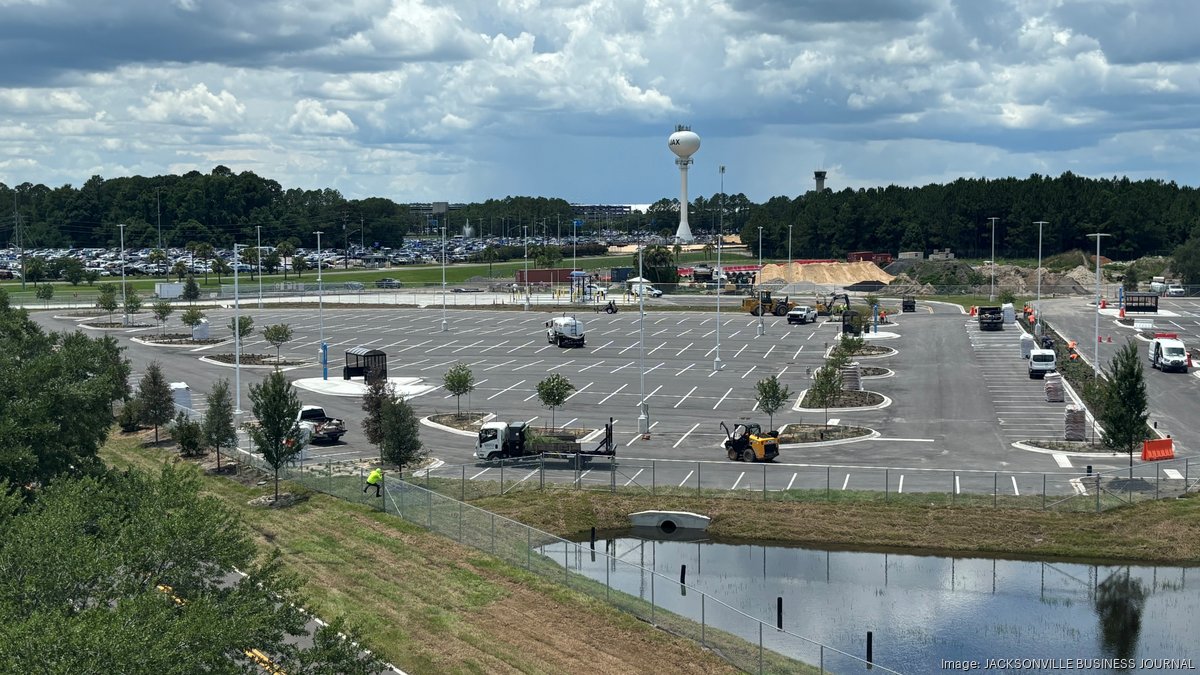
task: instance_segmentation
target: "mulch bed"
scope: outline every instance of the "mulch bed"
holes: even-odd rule
[[[1058,451],[1075,452],[1106,453],[1111,453],[1115,451],[1101,444],[1095,444],[1084,441],[1073,441],[1042,439],[1027,439],[1022,441],[1026,445],[1042,449]]]
[[[461,415],[454,413],[436,414],[429,417],[430,421],[459,430],[466,431],[478,431],[483,423],[483,418],[487,415],[484,413],[465,413]]]
[[[139,336],[143,342],[166,344],[193,344],[197,345],[216,344],[225,341],[227,338],[212,338],[194,339],[190,334],[178,333],[170,334],[158,334]]]
[[[241,353],[241,365],[284,366],[304,365],[305,361],[289,360],[286,356],[277,361],[275,355]],[[209,355],[207,358],[223,363],[236,364],[235,354],[229,353],[227,354],[217,354]]]
[[[94,328],[146,328],[153,327],[153,324],[137,323],[124,324],[120,322],[86,322],[80,325],[82,325]]]
[[[886,375],[892,371],[890,369],[878,367],[871,367],[860,367],[860,374],[864,377],[876,377]]]
[[[889,355],[895,353],[895,350],[889,347],[876,345],[864,345],[864,347],[856,352],[853,356],[870,356]]]
[[[840,391],[835,404],[829,406],[829,409],[871,406],[883,403],[884,399],[882,395],[874,392],[866,391]],[[822,408],[813,401],[813,393],[809,391],[802,402],[800,407],[811,408]]]
[[[790,424],[785,427],[779,438],[780,443],[806,443],[856,438],[869,435],[872,430],[862,427],[800,423],[802,424]]]

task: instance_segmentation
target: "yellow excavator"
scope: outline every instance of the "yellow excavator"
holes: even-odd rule
[[[778,433],[774,431],[763,433],[760,425],[756,423],[748,424],[736,424],[732,432],[725,423],[721,421],[720,425],[727,435],[727,440],[723,443],[729,460],[734,461],[757,462],[769,462],[779,455]]]
[[[770,291],[757,291],[750,297],[743,299],[741,309],[755,316],[760,316],[766,314],[773,314],[777,316],[785,316],[797,303],[790,302],[786,295],[782,300],[773,298]]]
[[[841,312],[850,308],[850,301],[848,295],[844,293],[831,293],[828,297],[817,299],[815,303],[816,312],[820,316],[828,316]]]

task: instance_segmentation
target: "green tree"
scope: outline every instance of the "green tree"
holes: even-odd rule
[[[1172,271],[1179,276],[1182,283],[1189,286],[1200,285],[1200,236],[1193,236],[1174,250],[1171,266]]]
[[[534,258],[534,264],[539,268],[554,268],[563,258],[562,252],[560,248],[556,246],[543,245],[541,246],[536,246],[531,252]]]
[[[181,322],[191,330],[193,336],[196,327],[201,324],[206,315],[199,309],[194,307],[190,307],[181,314]]]
[[[402,476],[404,467],[412,465],[423,459],[428,453],[423,447],[419,437],[419,421],[411,405],[398,396],[390,396],[383,400],[380,412],[382,437],[381,452],[384,460],[398,466]]]
[[[0,396],[0,483],[6,480],[15,485],[44,482],[62,474],[80,474],[104,471],[97,453],[107,437],[113,418],[112,402],[127,394],[129,366],[116,339],[110,336],[91,338],[78,331],[71,333],[46,333],[21,310],[9,306],[6,293],[0,291]]]
[[[644,248],[642,254],[642,268],[638,275],[647,279],[652,283],[661,284],[677,284],[679,277],[676,262],[669,248],[662,245],[651,245]],[[638,256],[635,252],[632,259],[635,269],[638,263]]]
[[[159,443],[159,426],[168,422],[172,419],[174,411],[174,399],[169,385],[158,362],[151,362],[147,368],[138,386],[139,408],[142,422],[155,427],[155,443]]]
[[[161,299],[153,303],[152,307],[152,311],[155,318],[160,324],[160,333],[165,329],[165,325],[169,317],[174,310],[172,303],[169,300]]]
[[[37,284],[46,279],[48,275],[48,267],[45,260],[39,257],[27,258],[24,278],[31,283]]]
[[[494,246],[489,245],[480,253],[480,259],[483,261],[488,263],[488,274],[489,278],[493,278],[493,263],[499,260],[499,256]]]
[[[234,336],[243,343],[253,332],[253,318],[249,316],[232,317],[228,326]]]
[[[1130,479],[1132,479],[1133,456],[1146,436],[1146,425],[1148,417],[1148,400],[1142,365],[1135,342],[1129,342],[1119,349],[1110,362],[1109,377],[1103,386],[1103,403],[1099,417],[1103,432],[1102,438],[1105,445],[1113,450],[1128,453],[1130,458]]]
[[[282,241],[276,245],[276,254],[280,257],[284,272],[285,278],[285,282],[288,278],[289,267],[294,263],[294,257],[296,249],[295,245],[288,241]]]
[[[127,287],[123,305],[124,312],[129,315],[136,314],[142,308],[142,299],[136,290]]]
[[[133,433],[141,430],[141,415],[136,398],[131,398],[125,401],[117,417],[117,422],[123,432],[128,433]]]
[[[182,299],[192,302],[200,298],[201,293],[199,285],[193,275],[189,274],[187,277],[182,294]]]
[[[816,371],[809,394],[816,405],[825,408],[825,425],[828,426],[828,417],[829,407],[837,403],[842,387],[841,371],[848,361],[848,357],[841,350],[835,349],[822,367]]]
[[[552,423],[551,427],[555,427],[555,412],[557,408],[562,406],[576,388],[562,375],[555,373],[538,383],[536,389],[538,398],[545,407],[549,408],[552,414]]]
[[[312,268],[306,257],[301,256],[297,256],[292,259],[293,261],[292,266],[299,279],[301,278],[303,273]]]
[[[99,270],[91,269],[85,270],[84,277],[83,277],[86,283],[90,286],[94,285],[100,278]]]
[[[77,286],[85,279],[85,269],[82,262],[78,259],[69,257],[62,259],[61,277],[73,286]]]
[[[232,399],[228,379],[218,379],[206,397],[207,409],[204,416],[203,431],[205,442],[215,449],[217,458],[217,471],[221,471],[221,450],[223,446],[232,448],[237,444],[237,437]]]
[[[382,458],[384,440],[385,440],[382,415],[385,402],[395,397],[394,389],[384,378],[367,377],[367,387],[362,400],[361,409],[366,413],[361,423],[365,438],[371,443],[380,448]]]
[[[1134,265],[1130,265],[1126,270],[1123,276],[1122,284],[1126,292],[1137,292],[1140,279],[1137,269]]]
[[[475,389],[475,380],[472,372],[466,364],[460,362],[451,367],[443,376],[443,384],[446,390],[456,398],[457,414],[461,418],[461,396],[468,394]]]
[[[263,328],[262,333],[265,340],[277,349],[277,367],[280,360],[280,353],[281,347],[292,339],[293,335],[292,330],[288,324],[273,324]]]
[[[45,306],[48,306],[48,302],[54,297],[54,286],[48,283],[38,286],[35,294],[37,298],[43,300]]]
[[[294,388],[280,370],[272,371],[260,384],[251,384],[249,395],[252,405],[252,411],[259,424],[249,427],[249,434],[254,446],[274,472],[275,501],[279,499],[279,470],[283,465],[302,452],[306,441],[297,421],[301,406],[299,397]]]
[[[180,410],[176,415],[171,430],[171,434],[178,446],[181,456],[195,456],[203,454],[204,446],[203,432],[200,423],[191,420],[184,411]]]
[[[235,261],[235,265],[238,262],[246,264],[251,267],[251,280],[255,280],[256,270],[261,266],[260,251],[253,247],[241,248],[238,253],[239,261]]]
[[[116,295],[117,291],[115,284],[107,283],[100,286],[96,304],[98,308],[107,312],[109,316],[109,325],[113,323],[112,316],[113,312],[120,306]]]
[[[223,283],[223,276],[232,273],[233,269],[225,259],[220,257],[215,257],[212,262],[211,270],[218,275],[218,284]]]
[[[179,260],[172,266],[170,271],[172,275],[176,276],[178,282],[183,282],[184,278],[189,275],[189,270],[186,262]]]
[[[160,249],[152,249],[147,257],[147,262],[156,267],[156,274],[159,269],[163,270],[163,276],[166,277],[166,267],[169,261],[168,257],[164,251]]]
[[[205,265],[205,278],[204,283],[207,287],[209,279],[208,275],[211,268],[207,263],[213,259],[216,254],[212,245],[207,243],[199,243],[194,245],[193,254],[195,258],[199,258]]]
[[[756,399],[761,410],[769,415],[769,428],[774,430],[773,416],[786,402],[790,396],[790,389],[785,385],[781,385],[777,376],[773,375],[756,382]]]
[[[279,253],[276,251],[271,251],[262,256],[262,265],[268,274],[276,274],[282,263]]]
[[[298,579],[285,573],[278,552],[262,557],[249,532],[236,513],[211,496],[204,496],[198,472],[166,466],[153,476],[139,471],[113,471],[102,477],[54,481],[25,509],[4,508],[0,547],[0,657],[8,673],[248,673],[258,670],[244,655],[251,646],[268,654],[281,670],[290,673],[379,673],[379,664],[348,642],[335,637],[345,626],[336,620],[314,637],[312,644],[302,639],[307,621]]]
[[[1001,304],[1014,304],[1016,300],[1016,297],[1013,291],[1005,289],[998,294],[998,299]]]

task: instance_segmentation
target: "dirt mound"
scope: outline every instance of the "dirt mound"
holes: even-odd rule
[[[937,291],[935,287],[929,284],[922,284],[903,273],[896,276],[888,286],[886,291],[888,294],[905,295],[919,295],[926,296],[935,295]]]
[[[1095,281],[1095,271],[1081,265],[1062,275],[1084,286],[1090,286],[1094,287]]]
[[[1038,270],[1011,265],[1001,265],[996,267],[996,287],[1007,289],[1019,295],[1025,295],[1035,293],[1038,287]],[[1069,274],[1062,274],[1051,272],[1043,268],[1041,276],[1041,287],[1044,294],[1078,294],[1085,295],[1089,293],[1088,287]],[[991,270],[986,265],[979,268],[981,274],[990,275]],[[1083,269],[1081,266],[1075,270]]]
[[[801,264],[797,263],[771,264],[764,265],[762,272],[762,281],[783,281],[806,282],[824,285],[844,286],[866,281],[878,281],[886,284],[891,282],[894,277],[870,262],[857,262],[853,263],[815,263]]]

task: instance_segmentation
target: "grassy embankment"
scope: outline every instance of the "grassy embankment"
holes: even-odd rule
[[[345,616],[362,630],[365,639],[384,658],[410,672],[466,673],[489,672],[537,673],[580,672],[641,673],[656,669],[684,673],[733,673],[737,670],[693,642],[656,629],[578,590],[574,591],[371,508],[319,494],[309,494],[304,502],[283,510],[248,507],[248,500],[269,492],[269,486],[247,485],[228,478],[207,477],[204,490],[237,511],[262,549],[278,547],[289,570],[301,578],[312,609],[324,617]],[[110,465],[156,471],[174,453],[141,447],[137,440],[117,438],[108,443],[102,455]],[[284,489],[308,494],[307,490],[289,484]]]

